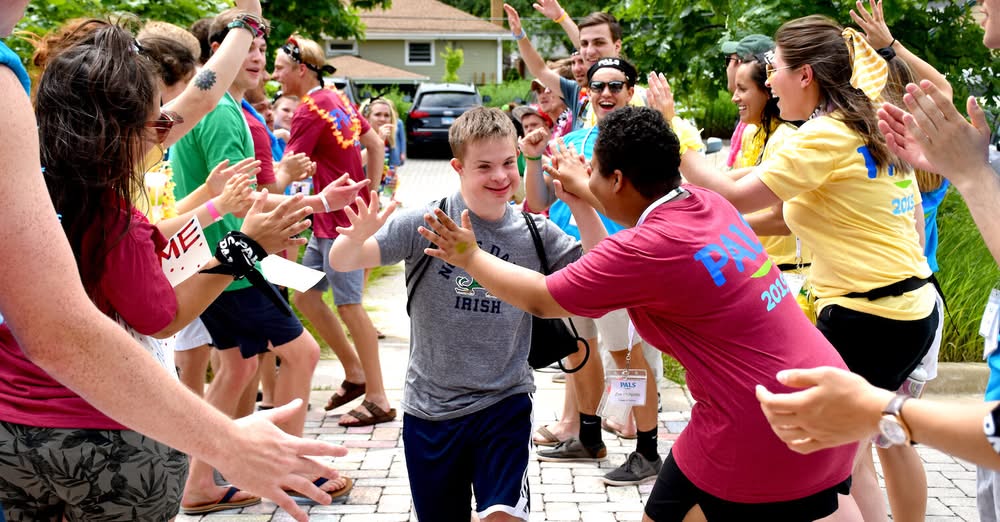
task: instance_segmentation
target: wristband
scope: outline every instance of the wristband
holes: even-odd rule
[[[203,273],[229,275],[238,280],[245,278],[249,280],[252,285],[267,296],[278,309],[288,316],[292,315],[289,306],[273,287],[256,268],[255,264],[263,258],[267,256],[267,252],[253,239],[239,231],[229,231],[217,245],[214,257],[220,262],[219,266],[200,271]]]
[[[227,29],[240,28],[246,29],[255,38],[266,38],[269,32],[269,28],[263,23],[263,21],[255,16],[248,13],[245,13],[240,15],[227,25]]]
[[[223,216],[221,214],[217,209],[214,204],[213,200],[210,199],[206,202],[205,206],[209,214],[212,218],[214,223],[222,220]]]
[[[525,155],[524,157],[526,160],[533,161],[537,161],[542,159],[542,157],[541,155],[537,156],[534,157]]]
[[[332,210],[322,191],[321,190],[318,194],[318,195],[324,207],[326,213],[328,213],[332,211]]]
[[[519,41],[525,38],[526,36],[525,30],[524,30],[522,26],[522,30],[518,34],[514,34],[512,33],[515,40]]]
[[[565,21],[568,16],[567,12],[563,9],[562,12],[561,16],[560,16],[556,19],[553,20],[555,23],[560,24],[564,21]]]

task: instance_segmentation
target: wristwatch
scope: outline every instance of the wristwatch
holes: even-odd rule
[[[879,430],[882,436],[888,441],[891,446],[902,445],[910,443],[911,439],[909,429],[901,415],[901,409],[906,400],[910,398],[908,395],[896,395],[888,404],[883,411],[883,415],[879,422]]]

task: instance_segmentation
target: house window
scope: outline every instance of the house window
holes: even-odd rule
[[[343,55],[358,55],[357,42],[352,40],[334,40],[327,43],[326,53],[327,57]]]
[[[419,42],[415,41],[409,41],[405,43],[406,65],[429,65],[433,66],[435,63],[434,42],[430,41]]]

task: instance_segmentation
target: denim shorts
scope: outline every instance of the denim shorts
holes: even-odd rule
[[[317,237],[313,235],[310,239],[302,260],[302,265],[325,273],[326,277],[320,280],[311,290],[323,292],[332,285],[334,304],[338,306],[356,304],[361,304],[364,285],[364,269],[347,272],[337,272],[330,266],[328,256],[334,239]]]

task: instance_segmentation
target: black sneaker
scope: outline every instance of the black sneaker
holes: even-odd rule
[[[658,457],[655,461],[649,461],[642,455],[637,452],[632,452],[621,466],[607,473],[602,479],[605,484],[615,486],[620,486],[637,485],[655,478],[658,474],[662,465],[662,459]]]
[[[600,461],[606,458],[607,452],[606,447],[603,442],[593,448],[589,448],[583,445],[578,439],[574,437],[561,442],[550,449],[542,449],[537,452],[537,457],[539,461],[556,462]]]

